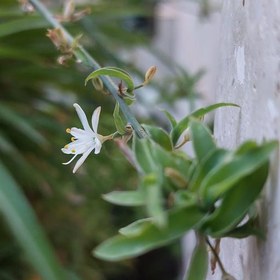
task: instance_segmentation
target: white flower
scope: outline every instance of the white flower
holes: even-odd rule
[[[75,155],[71,159],[71,160],[62,164],[68,164],[72,162],[78,155],[82,154],[82,155],[75,165],[73,171],[74,174],[77,170],[83,163],[92,151],[95,150],[94,153],[97,154],[101,151],[102,144],[104,141],[103,136],[98,134],[97,131],[100,113],[101,111],[101,106],[95,109],[92,115],[92,128],[90,127],[86,116],[84,112],[80,106],[77,103],[73,104],[75,108],[84,129],[81,129],[74,127],[70,129],[69,128],[65,131],[73,136],[70,143],[66,145],[61,149],[63,153],[67,154],[71,154]]]

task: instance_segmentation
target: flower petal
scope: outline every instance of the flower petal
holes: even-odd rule
[[[82,124],[84,129],[87,131],[92,131],[92,130],[89,125],[88,122],[87,118],[84,112],[80,106],[76,103],[73,104],[73,105],[76,110],[77,113]]]
[[[90,147],[82,156],[77,162],[74,167],[73,172],[74,173],[76,172],[78,168],[82,165],[93,149],[95,147]]]
[[[88,136],[93,137],[95,135],[92,131],[88,132],[90,131],[85,131],[85,130],[74,127],[73,126],[70,130],[70,134],[76,138],[79,139],[77,138],[90,137]]]
[[[100,153],[101,147],[102,149],[102,144],[98,138],[96,138],[95,141],[95,152],[93,153],[97,154]]]
[[[101,109],[100,105],[99,107],[97,107],[94,111],[92,115],[92,126],[93,132],[97,133],[98,124],[99,122],[99,118],[101,110]]]
[[[79,154],[75,154],[68,162],[64,163],[62,163],[63,165],[67,165],[71,163],[77,156]]]
[[[67,146],[63,148],[62,151],[63,152],[67,154],[82,154],[87,151],[90,147],[95,147],[95,141],[91,138],[87,138],[89,139],[85,139],[81,140],[79,139],[66,145]]]

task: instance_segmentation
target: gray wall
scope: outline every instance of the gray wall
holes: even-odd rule
[[[243,5],[243,0],[224,0],[222,9],[219,68],[216,101],[234,102],[241,106],[240,110],[233,108],[219,110],[215,117],[215,135],[220,145],[225,147],[232,148],[248,139],[255,139],[260,142],[266,139],[280,139],[280,0],[245,0]],[[233,274],[237,279],[264,280],[280,279],[280,215],[279,152],[272,160],[271,173],[266,188],[260,201],[259,209],[261,218],[261,223],[266,232],[267,240],[264,242],[251,238],[239,241],[228,239],[222,240],[221,256],[227,270]],[[208,279],[220,279],[218,269],[214,276],[209,275]]]

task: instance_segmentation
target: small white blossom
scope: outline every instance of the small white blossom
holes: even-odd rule
[[[63,153],[67,154],[71,154],[75,155],[71,159],[71,160],[62,164],[68,164],[72,162],[78,155],[83,154],[80,158],[76,163],[73,170],[74,174],[77,170],[83,163],[92,151],[96,154],[100,152],[104,138],[103,136],[98,134],[97,131],[100,113],[101,111],[101,106],[95,109],[92,115],[92,128],[90,127],[86,116],[84,112],[80,106],[76,103],[73,105],[78,115],[83,127],[83,129],[78,128],[74,127],[66,129],[66,132],[72,135],[71,142],[65,146],[61,149]]]

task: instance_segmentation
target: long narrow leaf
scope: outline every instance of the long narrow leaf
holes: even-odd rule
[[[238,105],[231,103],[218,103],[214,104],[204,108],[200,108],[184,118],[179,122],[177,124],[172,130],[171,133],[172,140],[174,145],[176,145],[177,142],[182,133],[188,128],[189,124],[191,118],[198,118],[202,117],[208,113],[218,108],[228,106],[232,106],[239,107]]]
[[[0,26],[0,37],[6,36],[9,35],[23,31],[46,27],[50,25],[42,18],[30,17],[24,17],[26,18],[22,18],[11,21],[9,21],[5,23],[1,23]]]
[[[60,280],[64,278],[62,270],[56,259],[52,250],[39,224],[31,207],[21,191],[19,187],[3,164],[0,161],[0,176],[1,180],[0,187],[0,210],[6,221],[10,227],[12,232],[24,250],[30,262],[43,278],[44,279]]]
[[[29,122],[27,121],[21,116],[13,110],[9,108],[9,106],[4,104],[0,104],[0,118],[4,121],[10,126],[14,127],[15,128],[28,138],[34,142],[38,144],[44,144],[46,143],[46,139],[35,129],[31,126]]]
[[[207,248],[205,242],[201,237],[198,243],[194,249],[189,267],[186,275],[185,280],[205,280],[206,278],[208,267],[208,255]]]

